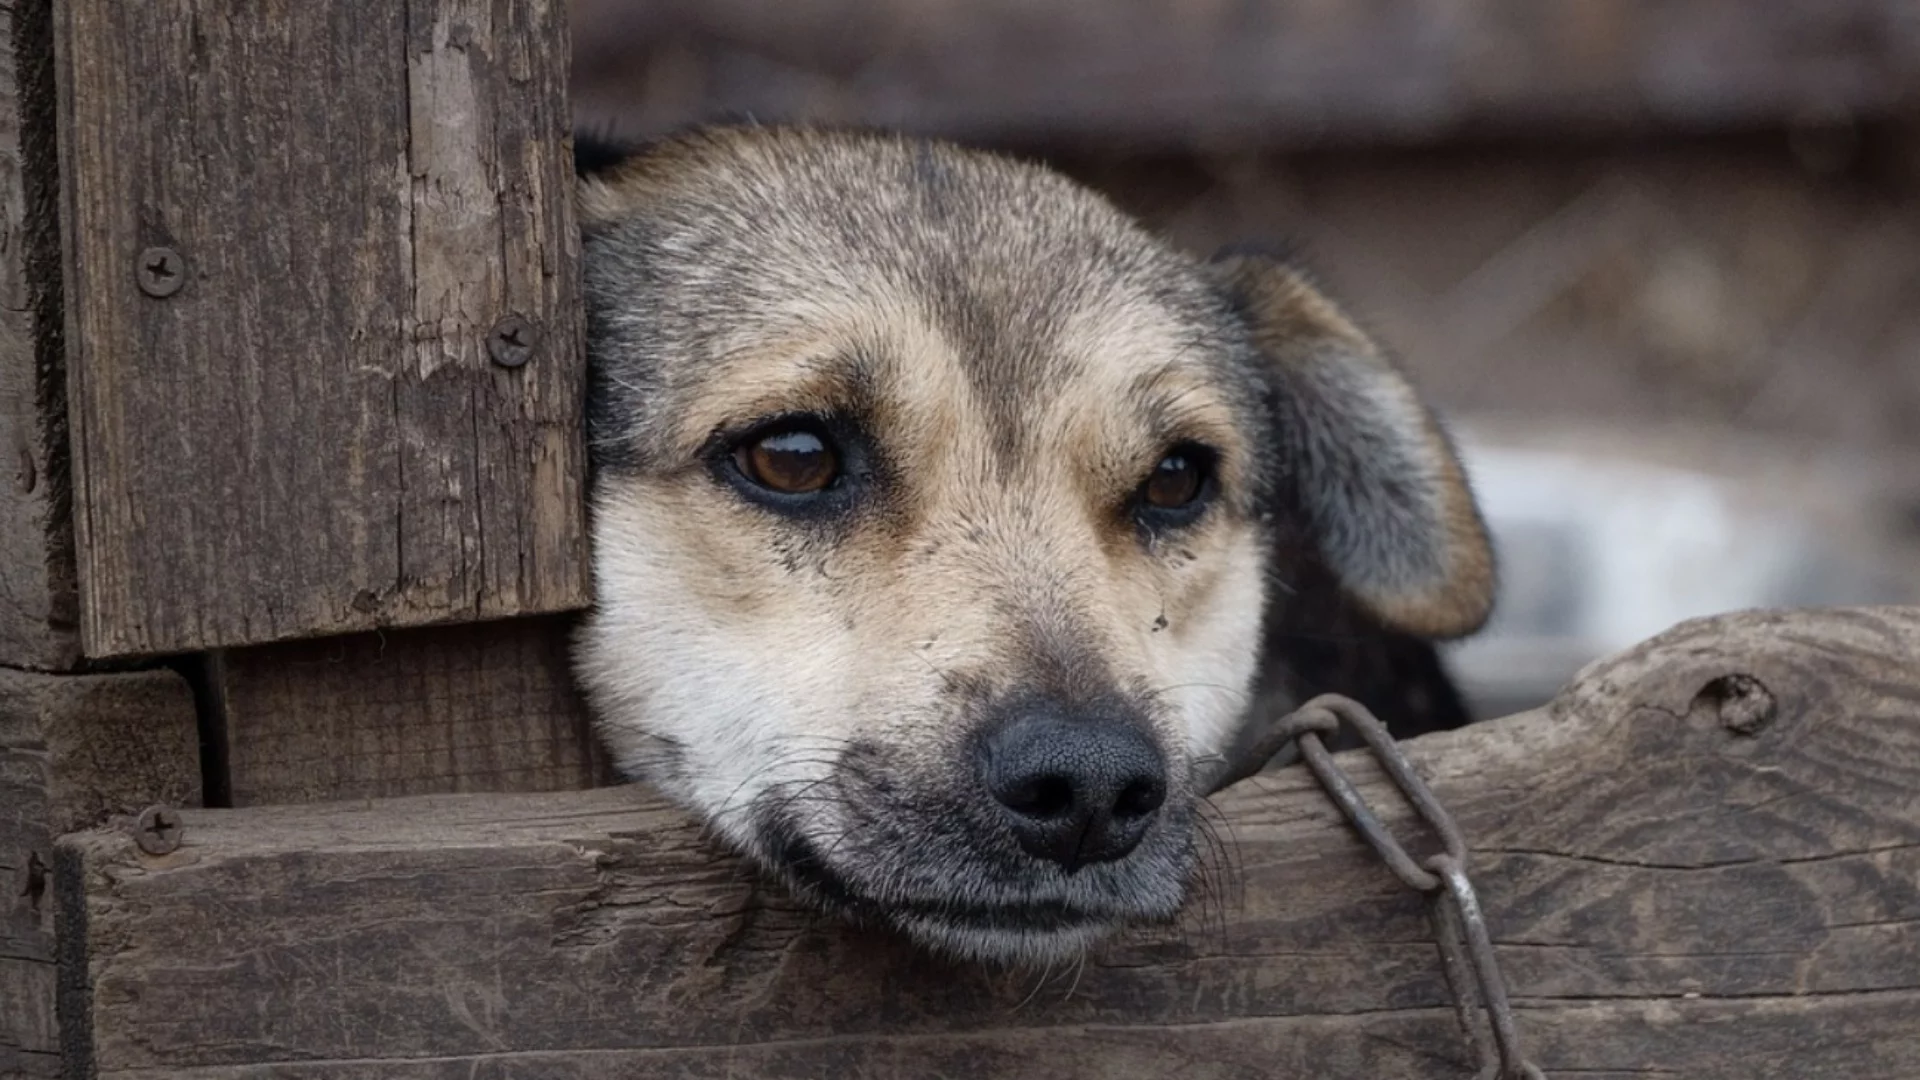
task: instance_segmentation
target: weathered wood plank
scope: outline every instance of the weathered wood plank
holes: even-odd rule
[[[61,255],[58,222],[59,175],[55,137],[55,91],[50,0],[26,0],[0,8],[0,461],[6,462],[0,494],[0,594],[0,664],[45,670],[70,670],[80,659],[74,558],[69,513],[65,392],[60,313]]]
[[[220,696],[225,719],[229,797],[233,806],[456,792],[524,792],[580,789],[612,782],[613,776],[570,678],[566,619],[547,617],[269,645],[225,652],[215,664],[212,691]]]
[[[1422,909],[1360,845],[1300,769],[1265,775],[1218,800],[1233,861],[1184,927],[1132,936],[1049,981],[944,965],[887,938],[817,924],[706,845],[693,825],[633,788],[560,795],[431,798],[189,814],[182,850],[152,859],[109,833],[63,838],[56,859],[72,1015],[91,1019],[68,1064],[107,1077],[363,1076],[914,1075],[1118,1077],[1323,1075],[1437,1078],[1466,1075]],[[1589,671],[1549,709],[1418,740],[1409,748],[1471,837],[1476,877],[1533,1055],[1549,1075],[1908,1077],[1920,1070],[1920,688],[1920,609],[1740,615],[1691,623]],[[1392,806],[1376,769],[1347,757],[1368,798]]]
[[[576,11],[578,90],[585,115],[646,132],[723,110],[768,121],[802,117],[833,123],[877,124],[963,137],[1175,146],[1254,139],[1270,145],[1431,141],[1459,135],[1727,128],[1878,114],[1913,106],[1920,93],[1920,19],[1906,0],[1780,0],[1764,4],[1465,0],[1449,3],[1211,3],[1191,0],[791,0],[776,5],[747,0],[636,4],[615,0],[582,0]]]
[[[51,875],[54,836],[95,826],[115,815],[130,815],[157,801],[177,806],[199,804],[200,782],[197,726],[192,695],[183,680],[169,671],[106,675],[57,676],[0,669],[0,1076],[60,1076],[55,1005],[54,920]]]
[[[1408,1010],[1381,1015],[1253,1018],[1218,1024],[1112,1024],[1070,1029],[1010,1025],[992,1030],[802,1042],[657,1050],[495,1052],[415,1061],[285,1062],[112,1074],[144,1078],[162,1075],[188,1080],[638,1080],[642,1078],[817,1080],[822,1077],[969,1080],[983,1077],[1058,1080],[1262,1080],[1436,1076],[1467,1080],[1473,1071],[1457,1061],[1434,1061],[1428,1048],[1452,1038],[1452,1015]],[[1632,1046],[1640,1062],[1686,1062],[1679,1069],[1644,1063],[1597,1069],[1547,1066],[1550,1080],[1638,1080],[1655,1077],[1907,1078],[1920,1051],[1920,995],[1864,994],[1844,997],[1596,1002],[1528,1014],[1535,1056],[1547,1062],[1597,1058],[1595,1048]]]
[[[580,411],[583,380],[569,153],[564,3],[546,0],[154,5],[77,0],[59,6],[70,367],[83,640],[90,655],[149,653],[258,643],[311,635],[565,610],[587,602]],[[510,367],[490,360],[489,334],[514,315],[532,359]],[[173,261],[141,270],[143,250],[170,248]],[[164,299],[142,286],[142,273],[160,276]]]

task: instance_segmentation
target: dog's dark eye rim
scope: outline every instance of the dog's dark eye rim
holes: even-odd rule
[[[1132,500],[1134,513],[1143,525],[1153,528],[1171,528],[1192,523],[1201,515],[1217,489],[1216,470],[1219,454],[1210,447],[1194,441],[1181,441],[1170,446],[1161,456],[1136,490]]]
[[[748,480],[771,491],[784,495],[810,495],[824,490],[839,479],[841,467],[840,455],[829,436],[805,426],[795,426],[776,429],[740,443],[734,449],[735,465]]]
[[[777,415],[751,423],[735,433],[717,435],[711,459],[716,473],[743,495],[763,505],[790,513],[824,509],[845,493],[849,479],[856,476],[860,459],[859,444],[835,417],[806,413]],[[808,470],[806,461],[773,461],[771,455],[805,455],[807,442],[812,442],[827,459]],[[802,469],[801,473],[784,478],[769,474],[783,464]],[[795,481],[783,487],[782,480]]]

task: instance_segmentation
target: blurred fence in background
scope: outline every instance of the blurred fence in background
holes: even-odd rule
[[[1035,153],[1080,176],[1196,252],[1241,239],[1288,244],[1392,349],[1463,434],[1499,537],[1509,583],[1499,621],[1457,659],[1489,712],[1537,701],[1581,662],[1691,614],[1751,605],[1920,599],[1920,39],[1920,4],[1903,0],[796,0],[573,0],[575,109],[582,124],[637,137],[716,117],[880,125]]]

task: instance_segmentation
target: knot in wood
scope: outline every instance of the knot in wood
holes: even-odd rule
[[[1736,735],[1753,736],[1774,719],[1777,711],[1776,700],[1768,688],[1756,677],[1741,672],[1716,678],[1704,686],[1695,700],[1713,706],[1723,727]]]
[[[17,896],[25,898],[28,910],[37,913],[41,910],[41,902],[46,890],[50,868],[36,850],[29,850],[22,874],[22,884]]]

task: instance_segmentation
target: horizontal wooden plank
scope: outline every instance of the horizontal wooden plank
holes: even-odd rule
[[[1778,0],[1766,4],[1473,0],[1436,5],[1405,0],[1371,3],[1036,0],[684,0],[675,4],[582,0],[576,5],[576,93],[587,117],[644,132],[724,110],[770,121],[792,118],[896,126],[971,138],[1190,145],[1226,140],[1277,145],[1424,141],[1466,134],[1690,130],[1837,119],[1913,108],[1920,95],[1920,18],[1905,0]]]
[[[373,0],[320,4],[141,4],[80,0],[59,5],[70,375],[83,642],[92,656],[184,651],[350,631],[568,610],[588,602],[581,421],[584,376],[569,142],[565,9],[560,0]]]
[[[1406,1010],[1383,1015],[1254,1018],[1219,1024],[1090,1025],[1068,1030],[1013,1025],[986,1031],[660,1050],[495,1052],[418,1060],[319,1062],[288,1060],[267,1064],[128,1072],[116,1075],[204,1080],[651,1080],[665,1076],[695,1080],[818,1080],[823,1077],[966,1079],[1015,1076],[1024,1080],[1163,1080],[1273,1080],[1290,1077],[1363,1078],[1431,1075],[1468,1080],[1473,1070],[1454,1060],[1433,1061],[1427,1048],[1452,1038],[1452,1013]],[[1668,1073],[1659,1065],[1594,1069],[1548,1068],[1549,1080],[1634,1080],[1650,1076],[1733,1076],[1744,1065],[1747,1076],[1908,1078],[1920,1049],[1920,994],[1865,994],[1814,998],[1597,1002],[1525,1014],[1542,1061],[1591,1060],[1597,1046],[1630,1046],[1646,1062],[1714,1060],[1726,1064],[1726,1072],[1684,1068]]]
[[[147,857],[114,834],[65,837],[56,860],[72,1016],[90,1017],[68,1066],[101,1077],[363,1076],[916,1075],[1113,1077],[1323,1075],[1451,1079],[1467,1067],[1421,906],[1354,840],[1310,778],[1293,768],[1262,776],[1218,800],[1225,851],[1183,926],[1131,935],[1050,978],[946,965],[889,938],[817,922],[713,849],[693,823],[633,787],[560,795],[460,796],[190,813],[179,852]],[[1409,749],[1470,836],[1474,871],[1532,1053],[1549,1075],[1910,1077],[1920,1064],[1920,759],[1920,609],[1748,615],[1691,623],[1590,670],[1548,709],[1414,741]],[[1346,756],[1368,799],[1393,807],[1377,769]]]
[[[571,620],[547,616],[284,643],[225,651],[215,665],[210,692],[218,696],[225,721],[229,799],[232,806],[459,792],[519,792],[581,789],[615,779],[572,683],[567,646]]]

